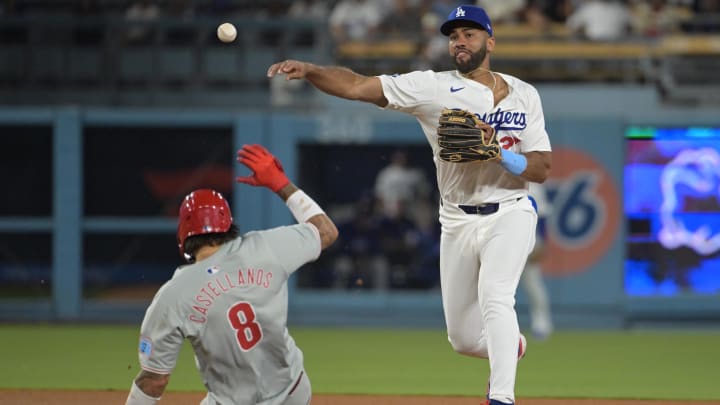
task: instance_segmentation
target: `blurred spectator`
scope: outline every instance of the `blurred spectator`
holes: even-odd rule
[[[165,31],[165,44],[170,45],[189,45],[195,43],[198,36],[198,30],[190,25],[180,24],[168,27]],[[169,17],[177,21],[192,21],[196,15],[195,3],[191,0],[175,0],[166,4],[168,5],[164,10],[164,15]]]
[[[367,196],[362,198],[357,202],[352,219],[338,224],[339,236],[338,242],[332,246],[329,255],[334,258],[332,267],[335,274],[332,287],[339,289],[352,288],[373,288],[383,290],[389,287],[388,265],[382,249],[378,222],[375,216],[373,201],[371,197]]]
[[[103,9],[97,0],[78,0],[74,7],[74,13],[80,16],[94,15],[98,15],[103,13]]]
[[[217,15],[227,16],[236,12],[237,7],[232,0],[210,0],[209,4],[204,9],[208,14]]]
[[[692,13],[690,9],[676,4],[670,4],[665,0],[636,0],[632,6],[633,24],[635,32],[644,37],[655,37],[680,31],[682,23],[692,17]]]
[[[84,19],[89,23],[78,24],[71,28],[72,34],[72,42],[77,45],[84,46],[98,46],[103,42],[106,29],[105,24],[94,19]],[[104,9],[98,0],[78,0],[72,12],[79,17],[96,17],[100,16],[104,13]]]
[[[538,215],[538,220],[536,230],[536,240],[533,249],[528,257],[521,279],[521,285],[527,294],[529,302],[530,322],[532,334],[538,339],[548,339],[554,330],[551,313],[550,298],[543,279],[542,267],[543,256],[546,252],[546,223],[552,212],[552,208],[547,197],[547,191],[543,185],[539,183],[529,182],[529,196]]]
[[[265,20],[271,19],[275,19],[279,17],[287,16],[290,5],[284,1],[269,1],[267,2],[249,2],[250,6],[248,6],[246,11],[249,16]]]
[[[190,20],[194,18],[196,13],[194,1],[190,0],[174,0],[168,3],[167,14],[173,17],[185,20]]]
[[[694,0],[694,4],[693,9],[696,13],[704,13],[715,14],[720,13],[720,0]]]
[[[380,1],[372,0],[340,0],[334,7],[331,12],[329,19],[329,24],[332,36],[336,43],[340,43],[352,40],[365,40],[372,39],[384,15],[382,5]]]
[[[493,0],[480,0],[476,2],[478,6],[484,8],[493,23],[493,24],[512,23],[517,22],[526,6],[526,0],[505,0],[501,1]]]
[[[549,24],[565,23],[572,9],[572,4],[571,0],[528,0],[525,9],[521,12],[523,21],[533,27],[541,30],[548,28]]]
[[[383,216],[379,219],[378,228],[381,244],[381,250],[387,262],[390,279],[390,288],[403,288],[407,286],[413,276],[413,269],[420,256],[421,231],[410,217],[407,209],[415,202],[411,201],[399,201],[396,205],[392,216]]]
[[[376,178],[375,187],[375,194],[380,204],[380,211],[384,216],[392,218],[404,213],[402,210],[403,206],[416,202],[426,200],[430,190],[430,186],[427,181],[424,174],[420,169],[408,167],[407,155],[403,150],[397,150],[392,154],[390,163],[379,172]],[[411,216],[415,213],[410,209]]]
[[[294,0],[291,4],[288,10],[288,15],[295,18],[308,18],[325,19],[329,14],[328,2],[321,0]]]
[[[319,0],[294,0],[288,10],[288,17],[300,19],[315,19],[319,21],[326,21],[330,12],[327,2]],[[299,31],[293,41],[293,45],[308,47],[313,45],[316,41],[315,35],[316,31],[314,27],[306,30]],[[294,81],[286,81],[288,84]]]
[[[441,34],[437,27],[438,27],[445,17],[441,17],[432,11],[428,11],[421,17],[421,27],[422,37],[421,48],[417,58],[413,65],[413,70],[427,70],[429,69],[438,71],[445,70],[449,70],[453,68],[452,62],[449,55],[448,38]]]
[[[695,0],[693,6],[695,17],[687,27],[688,31],[697,32],[720,32],[720,0]]]
[[[616,0],[586,0],[577,7],[568,18],[567,25],[572,32],[592,41],[611,41],[620,39],[631,31],[632,23],[632,17],[629,8],[621,2]]]
[[[417,248],[418,259],[413,271],[411,278],[407,284],[407,288],[417,288],[426,289],[439,287],[440,233],[440,226],[439,221],[435,220],[427,226],[419,226],[419,238]]]
[[[412,203],[415,212],[414,221],[416,228],[408,241],[412,242],[415,250],[413,263],[408,278],[405,282],[405,288],[427,289],[439,287],[440,232],[441,228],[439,220],[439,214],[438,207],[439,195],[434,195],[432,199],[432,204],[430,199],[424,200],[418,200]]]
[[[429,0],[430,2],[429,11],[436,14],[440,18],[444,21],[453,10],[457,7],[460,2],[453,0]],[[474,4],[476,1],[465,1],[464,4]]]
[[[404,38],[414,40],[422,29],[422,13],[420,8],[416,6],[409,0],[392,0],[392,5],[389,10],[385,13],[385,16],[379,24],[378,31],[383,39],[394,38]]]
[[[148,0],[137,0],[125,11],[125,18],[127,22],[132,23],[140,23],[140,24],[129,27],[126,33],[126,40],[130,43],[144,43],[150,41],[152,34],[152,30],[144,23],[155,20],[160,16],[160,8],[154,1]]]
[[[542,13],[547,17],[550,22],[565,23],[573,10],[573,0],[540,0],[537,2],[541,4]]]

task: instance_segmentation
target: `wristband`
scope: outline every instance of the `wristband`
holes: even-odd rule
[[[301,190],[297,190],[286,200],[286,204],[297,221],[299,223],[305,223],[313,216],[325,213],[319,205]]]
[[[527,159],[524,155],[520,154],[501,148],[501,152],[502,158],[501,165],[512,174],[519,175],[524,172],[527,167]]]
[[[146,394],[138,387],[133,380],[133,383],[128,397],[126,401],[125,405],[155,405],[160,398],[154,398]]]

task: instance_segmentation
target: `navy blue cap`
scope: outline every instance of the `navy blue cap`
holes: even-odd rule
[[[476,26],[484,30],[492,37],[493,35],[491,21],[484,9],[476,6],[468,5],[460,5],[449,14],[447,21],[444,22],[440,28],[441,33],[446,36],[449,36],[453,29],[458,26]]]

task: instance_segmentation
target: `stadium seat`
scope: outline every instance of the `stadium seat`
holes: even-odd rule
[[[166,83],[190,82],[194,79],[195,69],[195,64],[194,49],[191,47],[184,47],[176,46],[174,47],[162,47],[159,51],[159,78],[161,82]]]
[[[102,80],[103,75],[101,74],[102,66],[101,62],[102,54],[99,49],[91,47],[74,47],[69,49],[68,54],[68,68],[66,77],[69,81],[80,84],[95,84]]]
[[[121,84],[136,84],[150,81],[154,76],[154,49],[151,47],[129,47],[118,52],[119,57],[117,65],[117,77]]]
[[[3,62],[0,65],[0,80],[3,82],[9,82],[11,83],[22,78],[24,71],[24,47],[21,45],[6,45],[1,47],[0,48],[0,58]]]
[[[238,65],[239,54],[236,49],[231,49],[224,47],[209,47],[204,50],[202,64],[204,77],[207,83],[226,83],[236,81],[242,79],[239,77],[241,74]]]

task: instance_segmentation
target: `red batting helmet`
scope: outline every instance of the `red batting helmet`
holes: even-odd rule
[[[218,192],[208,189],[201,189],[194,191],[186,196],[180,207],[177,236],[179,249],[182,256],[185,257],[184,246],[184,242],[188,237],[196,235],[212,233],[220,233],[228,231],[233,223],[232,214],[227,200]]]

